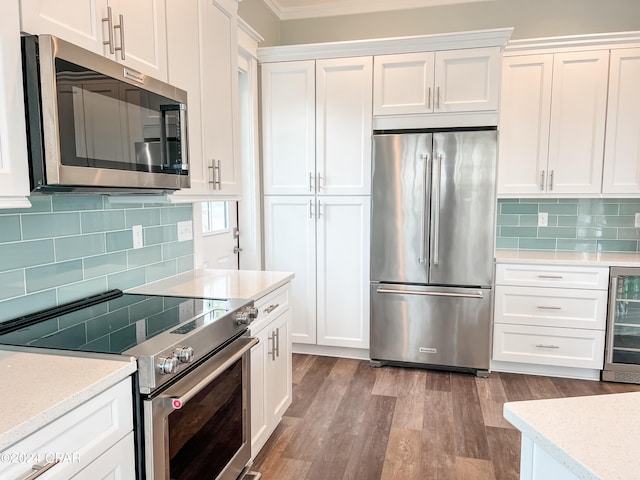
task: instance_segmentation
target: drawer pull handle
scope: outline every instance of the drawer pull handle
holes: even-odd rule
[[[559,349],[560,347],[561,346],[553,345],[537,344],[536,346],[537,348],[554,349]]]
[[[563,279],[563,276],[561,275],[538,275],[538,278],[547,279]]]
[[[556,306],[548,306],[540,305],[536,308],[543,310],[560,310],[563,308]]]
[[[35,470],[35,472],[31,474],[23,480],[33,480],[41,476],[60,462],[60,458],[45,464],[44,462],[37,464],[33,465],[32,470]]]
[[[275,310],[275,309],[279,307],[279,304],[275,304],[274,306],[273,304],[271,305],[265,309],[265,313],[269,314],[270,313]]]

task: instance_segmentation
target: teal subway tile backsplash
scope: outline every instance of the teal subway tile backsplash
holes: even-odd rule
[[[106,195],[62,195],[54,196],[38,195],[30,198],[33,208],[0,210],[0,286],[0,322],[43,309],[115,288],[122,290],[193,269],[194,264],[193,241],[177,242],[177,221],[192,220],[192,204],[165,205],[151,204],[125,204],[111,203]],[[140,249],[133,249],[132,225],[142,225],[144,244]]]
[[[496,249],[545,250],[599,252],[640,252],[640,228],[635,227],[635,214],[640,212],[640,199],[560,199],[547,198],[543,199],[498,199],[498,212],[496,232]],[[548,214],[548,226],[538,227],[538,215],[541,211]]]

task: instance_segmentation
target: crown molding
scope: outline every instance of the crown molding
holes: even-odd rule
[[[520,55],[524,53],[529,54],[545,53],[549,51],[558,52],[567,51],[590,50],[616,48],[625,47],[629,48],[636,47],[640,47],[640,31],[633,31],[629,32],[619,32],[579,35],[561,36],[515,40],[509,41],[504,50],[504,56]]]
[[[495,1],[496,0],[340,0],[322,4],[286,7],[278,0],[264,0],[265,4],[277,15],[280,20],[287,20],[334,16],[358,14],[377,12],[423,8],[456,4],[463,3]]]
[[[513,28],[496,29],[403,37],[334,42],[311,44],[290,45],[258,48],[258,58],[260,63],[283,61],[306,60],[341,57],[434,51],[498,46],[503,48],[512,34]]]

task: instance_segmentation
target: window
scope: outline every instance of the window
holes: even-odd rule
[[[212,202],[202,202],[202,217],[203,233],[216,233],[226,231],[229,229],[229,221],[228,202],[224,201],[216,201]]]

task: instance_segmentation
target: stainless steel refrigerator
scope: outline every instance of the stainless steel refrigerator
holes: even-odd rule
[[[471,370],[480,375],[488,373],[491,347],[491,319],[496,198],[495,194],[497,133],[495,129],[459,130],[432,132],[374,132],[373,148],[371,251],[371,328],[370,349],[371,365],[377,366],[387,363],[410,364],[438,368]]]

